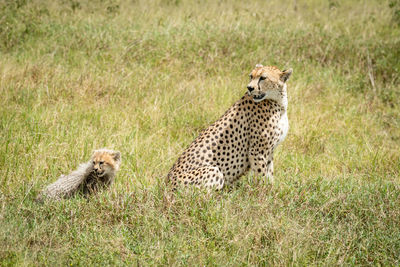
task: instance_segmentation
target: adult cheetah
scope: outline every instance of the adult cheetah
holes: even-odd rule
[[[178,185],[193,185],[200,187],[222,189],[224,185],[230,185],[250,169],[272,182],[273,178],[273,151],[285,139],[289,127],[287,113],[288,100],[286,82],[292,73],[292,69],[281,71],[277,67],[257,65],[250,73],[250,81],[247,87],[248,91],[244,96],[225,112],[223,116],[201,133],[181,155],[168,173],[167,180],[175,189]]]

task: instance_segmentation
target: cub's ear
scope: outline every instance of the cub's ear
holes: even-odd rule
[[[121,161],[121,153],[118,151],[117,151],[112,154],[112,155],[115,161]]]
[[[282,73],[280,75],[280,79],[282,82],[286,82],[289,78],[291,75],[293,71],[293,70],[294,69],[290,68],[287,70],[282,71]]]

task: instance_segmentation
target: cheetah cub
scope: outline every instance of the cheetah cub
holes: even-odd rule
[[[237,180],[250,169],[272,182],[273,178],[273,156],[274,150],[286,137],[289,127],[287,113],[288,102],[287,97],[287,87],[286,82],[292,73],[292,69],[281,71],[277,67],[257,65],[250,73],[250,81],[247,87],[248,91],[243,97],[227,110],[221,118],[212,124],[199,135],[181,155],[168,173],[167,180],[175,189],[178,185],[194,185],[198,187],[214,188],[218,190],[222,189],[224,185],[229,185]]]
[[[52,199],[58,199],[71,197],[77,193],[80,192],[86,195],[94,193],[102,189],[108,188],[113,183],[116,172],[118,171],[121,163],[121,156],[120,152],[107,149],[100,149],[94,151],[92,155],[91,160],[86,163],[81,164],[76,170],[67,175],[61,175],[58,180],[46,187],[40,194],[37,200],[41,201],[45,198]]]

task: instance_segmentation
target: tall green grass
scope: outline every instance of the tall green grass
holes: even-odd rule
[[[22,0],[0,1],[0,265],[343,265],[400,265],[400,202],[399,193],[400,153],[400,30],[389,1],[257,1],[249,3],[238,1],[67,1]],[[170,202],[162,181],[177,157],[201,130],[214,121],[234,102],[245,93],[249,73],[256,63],[294,69],[288,88],[290,130],[287,138],[275,153],[275,185],[267,185],[249,173],[233,189],[209,194],[195,189],[176,193],[175,202]],[[102,146],[122,151],[123,164],[112,189],[87,200],[80,197],[41,205],[34,202],[37,193],[46,185],[88,159],[92,150]]]

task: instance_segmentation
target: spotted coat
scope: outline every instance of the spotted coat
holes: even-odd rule
[[[275,147],[285,138],[288,129],[287,108],[286,81],[293,70],[280,72],[276,67],[264,67],[258,64],[251,74],[251,80],[248,87],[248,91],[243,97],[227,110],[223,116],[203,131],[199,135],[181,155],[168,173],[167,180],[174,188],[179,185],[193,185],[200,187],[222,189],[224,185],[232,184],[250,169],[256,173],[272,181],[273,177],[273,155]],[[258,86],[257,89],[251,86]]]

